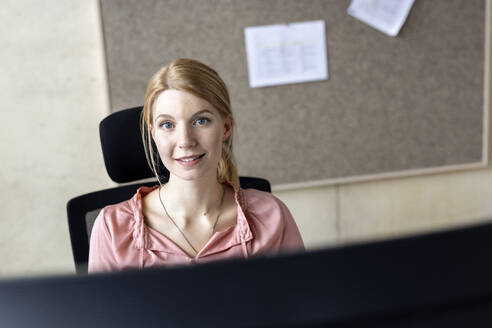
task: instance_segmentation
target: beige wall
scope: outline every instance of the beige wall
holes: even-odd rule
[[[86,192],[107,187],[110,183],[104,168],[98,138],[98,122],[109,110],[103,64],[103,50],[98,15],[97,1],[60,0],[13,0],[2,1],[0,39],[2,43],[0,85],[2,124],[0,135],[1,168],[0,175],[0,277],[39,273],[74,272],[65,208],[68,199]]]
[[[97,124],[109,111],[108,98],[97,0],[57,0],[41,1],[13,0],[3,2],[0,17],[3,27],[0,33],[2,42],[0,88],[3,127],[0,131],[0,149],[2,156],[0,175],[0,277],[18,275],[74,272],[65,211],[66,202],[71,197],[112,185],[104,169],[99,147]],[[380,238],[384,238],[479,221],[492,216],[492,169],[488,169],[333,186],[275,192],[289,207],[297,220],[306,244],[309,249]]]
[[[285,202],[291,210],[299,225],[307,247],[314,248],[400,236],[484,221],[492,219],[492,168],[483,170],[467,171],[456,173],[388,180],[304,190],[275,192],[277,196]]]

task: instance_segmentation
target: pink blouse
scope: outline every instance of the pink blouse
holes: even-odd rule
[[[155,230],[145,224],[142,209],[142,198],[158,186],[150,188],[141,187],[131,199],[117,204],[105,207],[99,214],[94,224],[91,236],[89,258],[89,272],[95,272],[128,269],[212,261],[222,259],[274,253],[284,251],[304,250],[304,245],[297,226],[288,209],[281,201],[271,194],[253,189],[245,189],[235,188],[235,199],[237,206],[237,223],[223,231],[215,232],[210,239],[195,257],[191,257],[166,236]]]

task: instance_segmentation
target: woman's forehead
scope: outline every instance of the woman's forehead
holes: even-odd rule
[[[207,110],[213,114],[219,114],[217,110],[207,101],[201,98],[194,96],[193,94],[178,90],[170,89],[159,94],[154,105],[154,117],[156,118],[161,115],[171,116],[176,118],[189,117],[200,111]]]

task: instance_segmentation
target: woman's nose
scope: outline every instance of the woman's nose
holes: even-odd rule
[[[193,134],[192,128],[184,125],[179,129],[178,136],[178,146],[181,148],[188,148],[192,147],[196,145],[196,140]]]

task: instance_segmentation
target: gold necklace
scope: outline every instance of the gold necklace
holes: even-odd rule
[[[198,252],[193,246],[184,233],[175,222],[174,220],[169,214],[163,202],[161,197],[161,193],[162,185],[160,185],[158,194],[160,202],[163,208],[165,213],[180,232],[189,245],[195,252],[195,254],[198,254]],[[223,203],[225,191],[225,189],[222,185],[222,194],[220,203],[219,208],[219,212],[216,219],[210,236],[209,239],[211,238],[215,230],[218,221],[221,214],[221,210]]]

